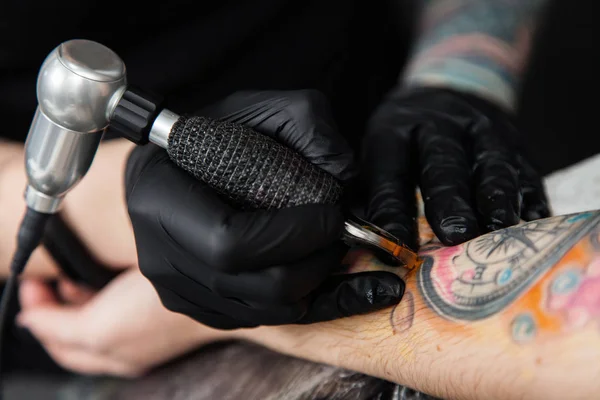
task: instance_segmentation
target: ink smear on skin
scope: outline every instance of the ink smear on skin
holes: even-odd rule
[[[402,299],[401,303],[395,306],[390,316],[391,322],[392,327],[395,333],[399,333],[403,332],[407,330],[412,326],[415,312],[414,301],[413,295],[410,291],[406,291]]]

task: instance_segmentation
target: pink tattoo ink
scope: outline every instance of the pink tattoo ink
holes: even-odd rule
[[[431,274],[435,288],[439,295],[447,302],[453,304],[455,303],[455,297],[453,291],[452,286],[458,277],[457,271],[453,264],[453,259],[458,255],[464,251],[463,246],[456,246],[452,247],[447,247],[439,249],[435,256],[435,266],[434,266]]]
[[[548,298],[547,305],[550,311],[560,313],[566,321],[569,328],[579,328],[585,325],[591,321],[596,321],[600,322],[600,257],[596,257],[590,263],[584,271],[577,269],[569,269],[558,274],[552,281],[548,290]]]

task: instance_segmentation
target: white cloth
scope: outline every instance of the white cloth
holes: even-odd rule
[[[551,174],[545,177],[546,187],[553,215],[561,215],[593,210],[600,210],[600,153],[596,155],[564,169]]]

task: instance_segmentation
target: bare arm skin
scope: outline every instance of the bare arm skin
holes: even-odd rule
[[[421,20],[418,39],[413,49],[413,54],[403,79],[406,86],[418,85],[437,86],[471,92],[493,101],[509,110],[515,107],[516,95],[530,51],[531,38],[546,0],[421,0]]]
[[[396,271],[406,278],[407,288],[404,298],[395,308],[368,315],[308,326],[265,327],[243,332],[242,336],[282,352],[319,362],[335,365],[382,378],[443,398],[476,399],[517,398],[535,399],[594,398],[600,390],[600,274],[600,211],[566,216],[559,216],[532,222],[484,235],[463,245],[442,248],[434,241],[422,216],[420,222],[421,239],[425,242],[421,255],[425,262],[413,271]],[[349,256],[349,272],[388,268],[366,253],[356,252]]]

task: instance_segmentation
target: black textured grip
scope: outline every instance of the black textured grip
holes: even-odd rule
[[[171,130],[168,145],[168,154],[177,165],[209,185],[239,206],[257,209],[282,208],[306,204],[334,204],[339,200],[342,188],[339,182],[325,171],[314,165],[290,149],[271,138],[242,125],[197,116],[192,117],[180,117]]]

